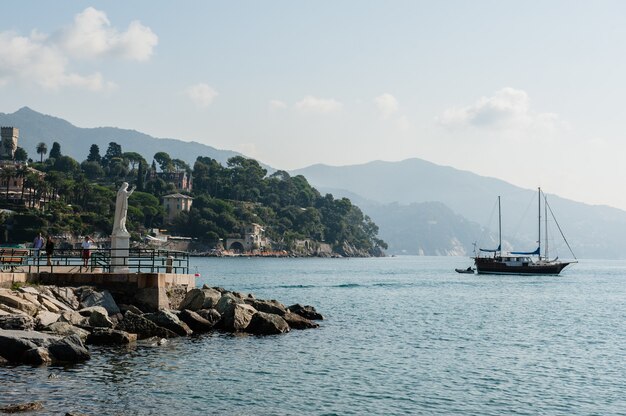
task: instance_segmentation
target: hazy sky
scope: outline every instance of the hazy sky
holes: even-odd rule
[[[278,168],[291,169],[318,163],[340,165],[361,163],[379,159],[392,161],[415,157],[503,179],[526,188],[541,186],[548,192],[594,204],[606,204],[626,209],[626,104],[626,2],[620,1],[262,1],[173,1],[34,2],[21,0],[3,4],[0,28],[0,112],[13,112],[23,106],[66,119],[79,127],[113,126],[138,130],[156,136],[198,141],[219,148],[236,150]]]

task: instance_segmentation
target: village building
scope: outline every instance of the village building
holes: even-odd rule
[[[158,178],[169,184],[173,184],[177,191],[182,191],[191,192],[192,188],[192,177],[186,171],[170,172],[157,172],[153,170],[149,170],[149,178],[152,180]]]
[[[172,223],[174,219],[182,212],[187,212],[191,209],[193,198],[189,196],[178,193],[174,194],[167,195],[163,197],[163,204],[166,214],[165,223]]]
[[[252,223],[244,227],[242,234],[243,234],[243,238],[228,238],[226,241],[226,246],[228,250],[241,253],[249,253],[257,250],[261,251],[267,249],[270,245],[269,239],[264,236],[265,230],[260,224]]]

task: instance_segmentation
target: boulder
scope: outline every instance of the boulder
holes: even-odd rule
[[[23,298],[4,291],[0,293],[0,302],[8,306],[22,311],[26,313],[31,316],[34,316],[37,312],[38,309],[37,306]]]
[[[19,297],[20,297],[26,300],[36,306],[38,309],[43,307],[39,301],[38,302],[38,297],[39,296],[28,293],[19,293]]]
[[[153,322],[159,326],[170,330],[176,333],[181,336],[188,336],[193,333],[192,329],[184,322],[179,319],[175,314],[168,310],[162,310],[155,313],[150,313],[143,315],[146,319],[148,319]]]
[[[219,324],[219,327],[224,330],[233,332],[242,331],[246,329],[252,318],[257,312],[252,306],[242,303],[233,303],[231,308],[226,308],[224,313],[221,316],[221,320]]]
[[[79,336],[75,335],[71,335],[59,340],[52,341],[48,347],[48,350],[54,362],[80,362],[85,361],[91,358],[90,354],[83,344]]]
[[[9,332],[24,332],[22,331],[0,331],[0,356],[11,362],[22,362],[22,358],[25,352],[32,349],[36,349],[38,346],[28,339],[27,338],[23,338],[18,335],[9,334]]]
[[[77,297],[73,288],[69,287],[58,287],[54,286],[51,290],[55,297],[60,301],[71,307],[71,308],[76,310],[80,308],[79,301]]]
[[[0,328],[6,330],[33,330],[35,325],[34,320],[31,316],[22,314],[8,314],[10,315],[0,316]]]
[[[43,347],[38,347],[36,348],[25,351],[22,357],[22,362],[36,366],[49,364],[53,361],[47,348]]]
[[[40,402],[28,402],[30,403],[25,403],[9,405],[0,407],[0,413],[11,413],[28,412],[37,411],[43,409],[43,404]]]
[[[40,310],[37,314],[35,319],[38,327],[46,327],[58,321],[61,315],[57,313],[52,312],[45,310]]]
[[[180,319],[188,325],[193,331],[200,332],[204,332],[214,329],[215,323],[209,321],[200,316],[199,314],[193,311],[186,309],[182,311],[181,310]]]
[[[124,319],[118,323],[117,329],[138,335],[138,339],[143,339],[155,336],[161,338],[173,338],[179,336],[171,330],[158,326],[153,322],[145,318],[130,311],[127,311],[124,315]]]
[[[86,307],[79,310],[79,314],[85,317],[88,317],[95,312],[108,316],[108,312],[107,311],[104,307],[100,306],[93,306],[89,307]]]
[[[324,320],[323,316],[316,311],[314,307],[309,305],[303,306],[299,304],[295,304],[288,307],[287,309],[292,312],[297,314],[307,319],[314,320]]]
[[[113,328],[115,325],[113,321],[109,318],[107,314],[103,314],[99,311],[94,311],[89,317],[88,321],[90,326],[95,328],[99,327],[108,328]]]
[[[137,341],[137,334],[130,334],[124,331],[105,328],[95,328],[92,333],[88,335],[86,342],[87,344],[98,345],[126,345]]]
[[[103,290],[101,293],[91,288],[86,288],[81,291],[80,298],[80,304],[83,308],[95,306],[100,306],[105,308],[110,316],[121,312],[118,306],[112,296],[108,290]]]
[[[48,306],[50,304],[54,305],[59,311],[69,311],[74,310],[68,306],[64,303],[58,300],[57,300],[49,289],[50,294],[40,293],[37,299],[45,306],[50,310]],[[56,311],[50,311],[53,312],[58,312]]]
[[[286,321],[280,316],[276,314],[261,312],[257,312],[252,317],[246,329],[247,332],[259,335],[271,335],[289,332],[290,328]]]
[[[242,304],[244,301],[236,297],[230,293],[224,293],[220,299],[214,309],[216,309],[220,314],[222,316],[233,309],[235,304]]]
[[[197,314],[201,317],[208,321],[213,325],[217,325],[221,319],[221,316],[217,310],[213,309],[202,309],[197,311]]]
[[[17,291],[21,293],[28,293],[35,296],[38,296],[40,292],[37,288],[30,286],[22,286],[18,287]]]
[[[292,329],[301,329],[318,328],[320,325],[308,319],[301,316],[290,311],[287,311],[282,317],[288,324]]]
[[[83,342],[85,342],[89,333],[89,332],[81,328],[71,325],[70,323],[58,321],[48,326],[48,330],[55,334],[63,336],[76,335],[80,337]]]
[[[89,326],[89,318],[82,315],[78,312],[74,311],[63,311],[59,319],[60,322],[66,322],[72,325],[82,326],[85,327]]]
[[[40,293],[38,299],[45,307],[51,311],[55,312],[64,311],[68,311],[72,310],[72,308],[56,299],[52,294]],[[53,310],[52,308],[56,308],[58,310]]]
[[[244,302],[254,307],[258,311],[272,314],[276,314],[281,316],[286,313],[286,307],[278,301],[274,300],[263,300],[253,299],[247,298]]]
[[[6,314],[27,315],[28,315],[28,313],[24,311],[14,308],[13,308],[2,303],[0,303],[0,310],[4,312],[6,312]]]
[[[205,293],[200,289],[193,289],[186,293],[185,297],[179,306],[179,310],[183,310],[185,309],[195,311],[201,309],[204,303],[205,299]]]
[[[218,290],[211,288],[205,288],[203,287],[202,291],[204,294],[204,301],[200,309],[208,309],[215,308],[220,299],[222,295]]]

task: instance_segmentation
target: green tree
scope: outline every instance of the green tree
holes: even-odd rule
[[[97,144],[93,144],[90,146],[90,150],[86,160],[89,162],[95,162],[99,164],[100,163],[102,158],[100,154],[99,147]]]
[[[61,157],[61,147],[59,143],[57,142],[53,142],[53,144],[49,154],[49,157],[52,158],[57,159]]]
[[[108,167],[111,161],[115,158],[122,158],[122,146],[114,142],[110,142],[104,157],[102,158],[101,162],[104,167]]]
[[[15,151],[14,156],[14,160],[21,162],[26,162],[28,158],[28,154],[27,154],[26,150],[21,147],[18,146]]]
[[[157,152],[154,156],[154,160],[158,163],[160,168],[162,172],[169,172],[173,170],[173,166],[172,161],[169,155],[165,152]]]

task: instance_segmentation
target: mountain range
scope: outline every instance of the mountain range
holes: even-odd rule
[[[80,128],[63,119],[39,113],[27,107],[24,107],[11,114],[0,113],[0,125],[19,128],[19,146],[25,149],[32,159],[37,160],[36,147],[38,143],[45,142],[50,151],[53,141],[61,143],[62,154],[70,156],[80,162],[86,159],[91,145],[95,144],[99,146],[100,152],[103,156],[110,142],[115,142],[121,145],[124,152],[136,152],[140,154],[150,163],[154,154],[160,151],[166,152],[173,158],[181,159],[192,165],[198,156],[208,156],[224,164],[231,157],[242,154],[228,150],[221,150],[196,142],[189,142],[168,138],[157,138],[137,131],[112,127]]]
[[[509,248],[534,250],[537,239],[537,191],[520,188],[501,180],[487,177],[418,159],[409,159],[399,162],[375,161],[359,165],[337,167],[320,164],[289,172],[293,175],[302,174],[322,193],[331,193],[336,197],[348,197],[379,225],[381,238],[388,242],[390,254],[457,255],[468,255],[473,252],[475,243],[480,247],[495,248],[497,231],[497,196],[501,196],[503,245]],[[37,112],[26,106],[11,114],[0,113],[0,125],[18,127],[20,131],[19,146],[24,148],[34,160],[38,158],[35,149],[38,142],[45,142],[50,150],[53,141],[59,141],[63,153],[81,161],[85,159],[92,144],[98,144],[103,155],[111,141],[121,144],[123,151],[133,151],[143,155],[149,162],[156,152],[163,151],[192,165],[198,156],[208,156],[224,164],[228,158],[241,154],[233,151],[217,149],[200,143],[164,138],[156,138],[136,131],[111,127],[79,128],[62,119]],[[548,201],[574,252],[582,258],[626,258],[626,212],[606,206],[595,206],[573,201],[549,194]],[[553,255],[572,257],[555,230],[555,222],[550,220],[550,244]],[[273,168],[263,164],[271,173]]]

